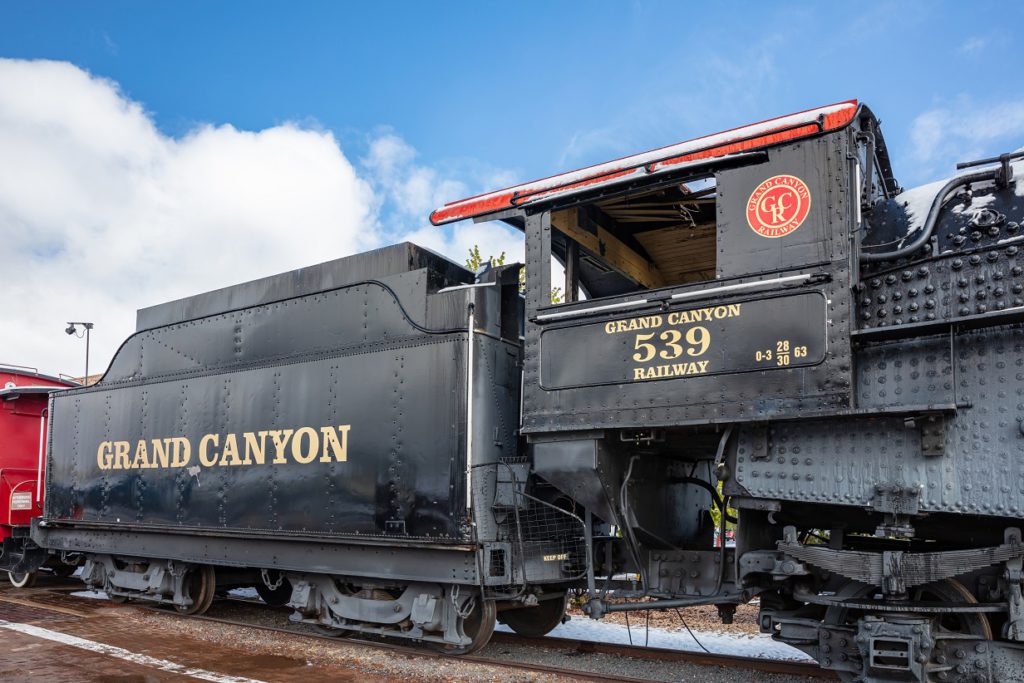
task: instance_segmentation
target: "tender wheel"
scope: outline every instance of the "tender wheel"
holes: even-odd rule
[[[458,655],[470,654],[483,648],[489,641],[495,628],[497,611],[493,600],[483,600],[478,598],[472,611],[468,616],[460,620],[459,627],[463,634],[471,638],[472,643],[461,647],[454,647],[446,645],[436,645],[439,649],[447,654]]]
[[[207,565],[203,565],[189,570],[185,577],[185,593],[194,601],[188,606],[175,605],[175,609],[180,613],[190,615],[196,615],[205,613],[212,603],[216,589],[216,581],[214,567]]]
[[[12,586],[19,589],[32,587],[36,582],[37,576],[36,572],[21,572],[23,573],[8,572],[8,579]]]
[[[499,622],[506,625],[519,635],[527,637],[541,637],[547,634],[560,624],[565,612],[567,601],[567,595],[560,598],[541,601],[537,606],[511,609],[499,613],[497,618]]]
[[[255,585],[255,589],[261,599],[267,604],[273,606],[279,606],[287,604],[291,598],[292,590],[292,586],[287,578],[280,576],[280,573],[274,572],[271,578],[272,582],[281,581],[276,588],[272,589],[262,580]]]

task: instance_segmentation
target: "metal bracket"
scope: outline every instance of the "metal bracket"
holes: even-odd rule
[[[914,535],[914,528],[910,524],[910,517],[918,515],[920,488],[895,484],[875,484],[875,495],[872,499],[869,506],[873,511],[885,514],[883,523],[876,528],[875,535],[881,537],[887,536],[908,537]]]
[[[921,446],[921,452],[924,457],[940,457],[945,455],[946,431],[946,416],[940,413],[923,416],[920,422]]]
[[[746,444],[750,449],[750,460],[767,460],[770,456],[768,429],[767,427],[756,427],[749,429],[744,429],[744,435]]]
[[[912,486],[905,486],[898,484],[880,484],[875,484],[875,494],[870,503],[871,509],[876,512],[898,515],[909,516],[918,514],[920,488]]]
[[[946,427],[946,415],[936,412],[910,416],[904,419],[905,426],[910,429],[916,428],[920,430],[920,442],[921,452],[924,457],[939,457],[945,455]]]

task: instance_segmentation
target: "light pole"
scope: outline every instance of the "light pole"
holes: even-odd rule
[[[89,352],[90,332],[94,325],[92,322],[68,322],[68,326],[64,331],[69,335],[75,335],[81,338],[82,335],[77,335],[76,334],[76,326],[81,325],[84,329],[84,334],[86,343],[85,377],[84,375],[83,386],[88,385],[89,381]]]

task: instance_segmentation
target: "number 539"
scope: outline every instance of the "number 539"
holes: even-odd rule
[[[696,326],[688,329],[685,334],[675,329],[666,330],[657,335],[659,342],[654,340],[656,333],[636,334],[634,350],[638,351],[633,354],[633,360],[639,363],[648,362],[657,356],[666,360],[678,359],[685,354],[691,357],[698,357],[707,351],[711,342],[710,333],[705,327]]]

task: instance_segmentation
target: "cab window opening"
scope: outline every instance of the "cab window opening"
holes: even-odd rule
[[[561,267],[562,277],[552,277],[552,284],[562,289],[561,304],[712,280],[716,278],[717,256],[716,189],[713,176],[622,195],[551,212],[552,255]]]

